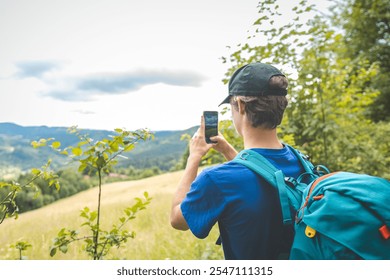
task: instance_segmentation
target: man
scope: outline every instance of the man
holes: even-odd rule
[[[237,152],[220,134],[212,138],[217,144],[206,144],[204,134],[204,121],[202,117],[200,128],[190,142],[190,152],[184,174],[179,184],[172,203],[171,223],[174,228],[181,230],[190,229],[197,238],[205,238],[213,226],[218,223],[225,259],[280,259],[283,253],[288,253],[292,242],[292,227],[283,226],[280,204],[277,191],[262,178],[246,167],[238,163],[229,161],[234,158]],[[295,155],[285,146],[281,143],[277,136],[276,128],[281,123],[284,111],[287,105],[287,79],[278,69],[271,65],[262,63],[252,63],[238,69],[231,78],[229,84],[229,95],[221,104],[230,103],[234,125],[238,133],[243,139],[245,149],[252,149],[265,157],[277,168],[282,170],[285,176],[297,178],[304,170]],[[209,168],[197,175],[198,167],[202,157],[207,153],[210,148],[217,150],[228,160],[226,163]]]

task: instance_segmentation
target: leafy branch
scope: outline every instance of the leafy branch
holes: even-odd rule
[[[27,250],[29,248],[33,246],[29,243],[25,241],[19,241],[14,244],[12,244],[11,243],[10,248],[14,248],[18,250],[19,252],[19,260],[23,260],[27,258],[23,256],[22,252]]]
[[[47,182],[50,187],[54,186],[58,190],[60,189],[60,185],[58,180],[58,176],[52,171],[50,169],[51,159],[40,169],[34,168],[30,171],[32,176],[30,180],[23,184],[15,181],[7,182],[0,182],[0,188],[8,188],[9,190],[8,194],[4,197],[0,199],[0,224],[8,217],[13,217],[18,218],[19,208],[16,201],[17,193],[26,188],[32,188],[35,192],[35,198],[40,194],[39,190],[34,183],[37,180],[41,178]],[[39,143],[35,141],[32,144],[34,148],[38,147],[48,140],[42,138]]]
[[[102,185],[102,176],[109,173],[114,165],[118,162],[117,157],[124,157],[124,153],[132,151],[134,149],[137,142],[153,139],[153,134],[144,129],[133,132],[121,129],[115,129],[116,135],[111,135],[107,138],[95,141],[85,134],[81,134],[77,127],[71,127],[68,132],[74,134],[81,140],[76,146],[70,146],[60,150],[61,142],[55,142],[51,145],[53,149],[79,163],[78,171],[81,172],[87,171],[98,175],[98,188],[97,211],[92,211],[88,208],[84,208],[81,212],[81,216],[87,220],[80,226],[88,226],[91,236],[78,237],[78,231],[72,230],[61,229],[50,251],[50,255],[54,256],[58,250],[65,254],[68,250],[68,245],[76,241],[83,240],[85,243],[85,250],[94,260],[98,260],[107,254],[112,246],[120,247],[121,244],[127,242],[128,238],[134,238],[136,234],[122,229],[129,220],[134,219],[137,212],[144,209],[151,199],[146,192],[144,195],[144,202],[141,198],[136,198],[137,202],[136,204],[124,210],[125,216],[121,217],[119,225],[114,225],[110,231],[101,230],[101,207]]]
[[[93,259],[98,260],[105,256],[113,246],[118,248],[130,238],[135,238],[135,232],[124,229],[125,225],[131,220],[135,219],[138,212],[145,209],[151,200],[146,191],[144,194],[144,199],[135,198],[136,202],[135,204],[123,210],[123,216],[119,217],[119,223],[112,225],[111,231],[103,230],[97,225],[96,220],[98,215],[97,211],[91,211],[87,206],[82,210],[80,216],[87,220],[80,226],[87,226],[92,235],[79,237],[79,231],[73,230],[61,229],[54,241],[50,251],[50,256],[54,256],[59,250],[63,253],[67,253],[69,244],[78,241],[85,241],[84,249]]]

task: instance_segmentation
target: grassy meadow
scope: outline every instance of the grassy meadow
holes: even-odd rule
[[[170,226],[169,217],[172,197],[183,171],[179,171],[135,181],[111,183],[104,185],[102,189],[102,214],[101,221],[103,229],[109,230],[122,214],[123,209],[135,203],[134,197],[143,197],[143,193],[147,191],[152,199],[146,210],[139,212],[136,218],[127,224],[127,230],[136,232],[136,238],[130,239],[120,248],[113,247],[106,259],[159,260],[170,259],[174,260],[209,259],[223,259],[222,247],[215,245],[218,234],[218,230],[215,226],[209,236],[203,240],[196,239],[190,231],[183,232],[175,230]],[[16,219],[9,219],[0,224],[0,259],[5,260],[18,259],[19,255],[18,250],[9,246],[19,241],[25,241],[33,245],[22,254],[30,260],[48,260],[52,259],[65,260],[69,259],[76,260],[90,259],[82,249],[83,241],[74,242],[69,247],[69,251],[65,254],[59,252],[52,258],[49,254],[52,242],[61,228],[80,230],[80,236],[84,236],[81,225],[85,220],[80,217],[80,210],[87,206],[92,210],[96,210],[98,189],[93,188],[68,198],[61,200],[42,208],[22,214]]]

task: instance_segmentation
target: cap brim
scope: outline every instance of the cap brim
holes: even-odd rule
[[[229,104],[230,102],[231,95],[228,95],[218,106],[218,107],[224,104]]]

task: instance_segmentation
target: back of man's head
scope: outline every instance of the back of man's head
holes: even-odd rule
[[[253,127],[261,127],[267,129],[274,129],[281,123],[284,111],[288,104],[286,96],[287,93],[288,81],[284,74],[275,67],[269,64],[261,63],[257,62],[246,65],[235,71],[229,82],[229,96],[220,104],[231,103],[233,110],[238,110],[238,102],[242,102],[244,106],[247,117]]]

